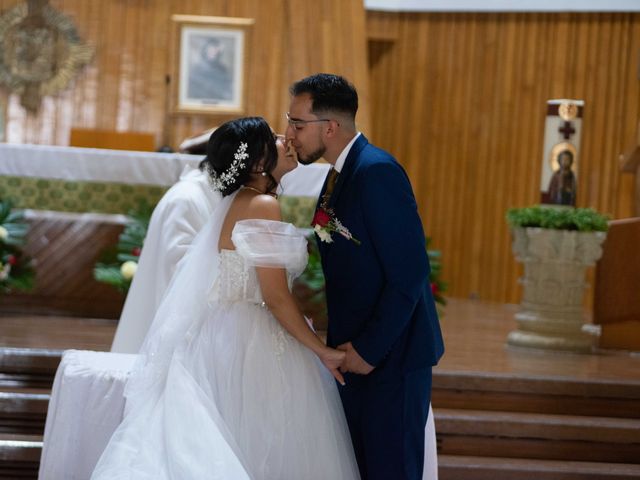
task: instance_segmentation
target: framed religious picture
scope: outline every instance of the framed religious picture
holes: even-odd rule
[[[174,37],[172,56],[173,71],[172,108],[173,113],[232,114],[244,114],[245,106],[249,36],[254,20],[243,18],[199,16],[185,15],[173,15]]]

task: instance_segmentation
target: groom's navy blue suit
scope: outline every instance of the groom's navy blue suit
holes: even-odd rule
[[[370,144],[361,134],[350,150],[327,206],[333,209],[337,218],[362,243],[358,246],[337,233],[333,233],[333,243],[318,241],[325,276],[329,319],[327,342],[332,348],[350,341],[361,357],[375,368],[369,375],[345,374],[346,385],[339,388],[363,480],[382,479],[420,479],[422,474],[424,447],[424,433],[431,393],[431,367],[437,363],[444,350],[442,337],[429,279],[430,270],[422,225],[409,179],[403,169],[390,154]],[[325,182],[319,204],[327,187]]]

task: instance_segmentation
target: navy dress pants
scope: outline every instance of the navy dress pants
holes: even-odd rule
[[[432,372],[430,368],[398,375],[394,377],[385,372],[384,378],[373,373],[367,376],[349,374],[345,375],[346,385],[339,388],[362,480],[421,480],[424,463],[424,450],[425,428],[430,405]]]

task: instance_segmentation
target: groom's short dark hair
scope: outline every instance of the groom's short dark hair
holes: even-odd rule
[[[355,119],[356,114],[358,107],[358,96],[355,87],[347,80],[343,77],[338,75],[323,73],[319,73],[307,77],[293,84],[290,89],[291,95],[296,96],[307,93],[311,96],[312,102],[312,111],[316,114],[330,112],[339,112],[344,113]]]

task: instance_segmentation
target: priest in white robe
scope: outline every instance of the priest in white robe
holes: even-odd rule
[[[208,220],[221,199],[221,195],[210,186],[207,173],[197,168],[186,166],[178,182],[169,189],[154,209],[139,260],[138,267],[129,290],[119,322],[111,349],[114,353],[137,353],[140,348],[154,317],[157,308],[181,259],[183,258],[196,235]]]

